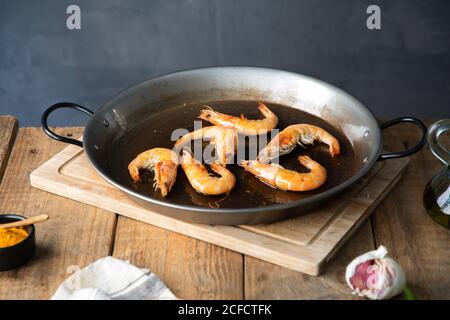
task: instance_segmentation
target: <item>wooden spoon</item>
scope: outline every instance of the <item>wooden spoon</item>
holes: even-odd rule
[[[14,222],[8,223],[0,224],[0,228],[6,228],[21,227],[30,225],[38,223],[45,221],[49,219],[49,216],[45,214],[41,214],[43,215],[39,215],[32,217],[28,218],[24,220],[19,220]]]

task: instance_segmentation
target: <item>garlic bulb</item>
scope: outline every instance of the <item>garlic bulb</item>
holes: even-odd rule
[[[352,290],[352,293],[360,296],[364,296],[370,299],[377,300],[388,299],[402,292],[406,283],[404,272],[398,263],[391,258],[387,256],[387,250],[384,246],[380,246],[377,250],[370,251],[354,259],[347,267],[345,277],[347,283]]]

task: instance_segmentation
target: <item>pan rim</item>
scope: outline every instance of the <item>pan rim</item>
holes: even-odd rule
[[[244,214],[278,210],[285,210],[294,208],[299,206],[312,204],[322,199],[326,199],[341,192],[352,185],[361,178],[373,167],[382,151],[382,139],[381,130],[377,123],[375,133],[378,136],[377,141],[376,151],[370,159],[369,158],[362,168],[351,177],[338,185],[330,189],[311,196],[304,199],[296,200],[288,203],[254,207],[242,208],[213,208],[172,203],[138,193],[130,188],[125,186],[118,182],[100,167],[96,164],[89,148],[85,148],[84,150],[90,163],[98,174],[109,183],[128,195],[139,199],[145,202],[172,209],[202,213],[219,214]],[[376,124],[377,121],[372,111],[362,101],[351,94],[335,85],[313,77],[299,73],[281,69],[252,66],[210,66],[204,67],[194,68],[171,72],[146,79],[120,91],[109,99],[102,107],[97,110],[86,126],[85,133],[89,131],[90,126],[95,122],[94,119],[100,115],[103,109],[108,107],[109,103],[126,92],[139,86],[150,82],[159,80],[164,77],[180,76],[187,73],[198,72],[209,70],[215,70],[219,71],[222,69],[241,71],[245,70],[275,72],[308,79],[346,96],[356,101],[371,117],[368,121],[373,120]],[[89,142],[83,133],[83,139],[87,145]]]

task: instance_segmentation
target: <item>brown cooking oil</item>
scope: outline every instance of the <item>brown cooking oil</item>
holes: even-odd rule
[[[425,188],[423,199],[425,208],[430,216],[438,223],[446,228],[450,228],[450,167],[444,169],[427,184]]]
[[[267,106],[279,117],[278,129],[282,129],[290,125],[298,123],[309,123],[320,127],[329,132],[340,141],[341,153],[336,157],[330,157],[328,146],[319,143],[305,148],[297,148],[292,152],[280,158],[280,164],[288,169],[301,171],[298,161],[298,155],[308,155],[327,169],[327,181],[318,189],[306,192],[295,192],[278,190],[261,183],[258,179],[238,165],[231,165],[227,168],[236,176],[236,185],[232,192],[225,198],[221,196],[205,196],[196,192],[191,186],[183,171],[179,171],[176,183],[167,197],[163,197],[151,187],[153,183],[153,174],[146,170],[142,172],[142,181],[137,183],[133,182],[127,169],[128,164],[136,155],[145,150],[158,147],[172,148],[174,143],[171,139],[174,129],[183,128],[189,131],[194,130],[194,121],[206,103],[217,111],[238,116],[244,113],[248,118],[257,119],[262,117],[257,107],[259,101],[203,101],[205,102],[188,105],[175,105],[154,113],[143,116],[141,123],[137,125],[125,135],[116,140],[108,147],[110,155],[108,164],[109,174],[115,177],[120,183],[145,196],[150,196],[162,201],[180,205],[189,205],[199,207],[240,208],[250,208],[287,203],[300,200],[329,190],[348,180],[359,170],[362,162],[357,160],[352,144],[341,130],[336,128],[319,117],[295,108],[267,102]],[[238,140],[246,146],[249,142],[249,138]],[[241,196],[245,194],[245,202]],[[205,127],[211,124],[203,123]],[[241,159],[235,158],[236,163]],[[252,157],[247,152],[246,156]]]

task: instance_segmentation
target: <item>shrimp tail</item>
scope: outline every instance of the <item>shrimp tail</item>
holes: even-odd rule
[[[244,168],[244,169],[248,169],[250,167],[252,160],[242,160],[237,164],[240,166]]]
[[[317,163],[308,156],[299,156],[298,159],[299,162],[304,166],[309,169],[312,169]]]
[[[210,122],[218,116],[218,113],[215,111],[210,107],[206,105],[203,107],[207,108],[202,110],[201,111],[198,117],[200,119]]]
[[[129,163],[128,168],[130,175],[135,183],[141,181],[141,178],[139,173],[139,169],[148,167],[148,166],[147,162],[149,157],[150,151],[145,151],[140,154],[133,160]]]
[[[272,111],[262,102],[259,102],[258,107],[259,111],[266,117],[274,115]]]
[[[340,146],[338,142],[334,141],[333,140],[330,144],[329,148],[330,152],[330,155],[333,157],[340,154]]]
[[[140,181],[141,180],[139,172],[139,167],[136,162],[135,160],[128,165],[128,169],[131,177],[132,179],[135,183]]]

